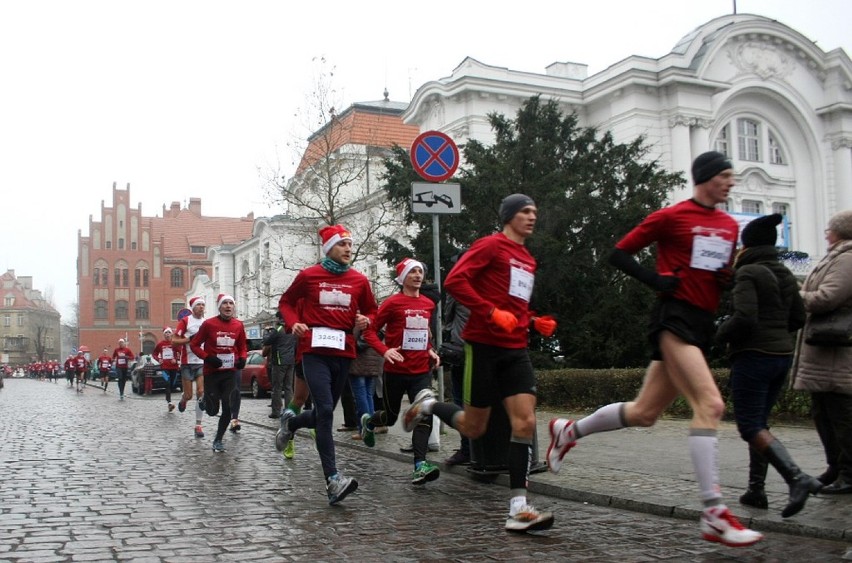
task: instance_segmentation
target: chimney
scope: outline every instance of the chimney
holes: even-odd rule
[[[201,207],[201,198],[191,197],[189,201],[189,210],[195,214],[200,217],[202,216]]]
[[[169,212],[169,217],[176,217],[179,215],[180,211],[180,202],[178,201],[173,201],[171,204]]]

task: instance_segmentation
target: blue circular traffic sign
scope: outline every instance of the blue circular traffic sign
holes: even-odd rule
[[[459,153],[455,142],[447,135],[438,131],[428,131],[419,135],[412,144],[410,158],[415,171],[425,180],[433,182],[441,182],[451,177],[457,169],[459,164]]]

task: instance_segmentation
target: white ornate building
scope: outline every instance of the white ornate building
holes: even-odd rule
[[[403,119],[423,130],[441,130],[460,144],[471,138],[488,144],[494,139],[486,115],[493,111],[512,118],[525,100],[534,95],[557,101],[566,112],[576,112],[581,125],[612,131],[616,142],[628,142],[643,134],[662,167],[688,174],[693,157],[712,148],[727,153],[733,160],[738,183],[727,206],[729,212],[757,214],[780,212],[788,217],[790,249],[821,257],[825,247],[823,231],[832,213],[852,207],[852,61],[842,49],[826,52],[796,31],[770,18],[743,14],[718,17],[686,35],[670,53],[659,59],[633,56],[616,63],[600,73],[588,77],[585,64],[552,63],[543,74],[513,71],[467,58],[448,77],[425,83],[417,90]],[[671,198],[677,202],[691,195],[691,185],[685,185]]]

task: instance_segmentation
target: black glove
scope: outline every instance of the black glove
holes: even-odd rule
[[[245,366],[246,362],[246,358],[240,358],[236,360],[235,364],[235,368],[239,370],[242,370]]]
[[[680,278],[674,275],[662,275],[654,273],[654,277],[650,284],[648,283],[652,288],[659,292],[668,293],[673,293],[680,284]]]
[[[671,274],[665,275],[661,275],[652,270],[645,268],[638,263],[633,256],[623,250],[617,248],[610,254],[609,263],[628,275],[635,278],[658,292],[672,293],[678,286],[681,280],[675,275]]]
[[[218,369],[222,367],[223,363],[221,359],[214,355],[210,354],[204,358],[204,363],[208,366],[214,369]]]

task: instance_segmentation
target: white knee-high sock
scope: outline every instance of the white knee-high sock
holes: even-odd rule
[[[717,431],[713,429],[691,429],[688,438],[688,444],[700,492],[700,497],[705,507],[713,506],[720,503],[721,495],[718,472],[718,444]]]
[[[623,418],[623,410],[625,403],[621,402],[610,404],[600,408],[590,415],[576,422],[574,426],[574,434],[573,439],[578,439],[584,436],[591,434],[610,431],[624,428],[626,424]]]

